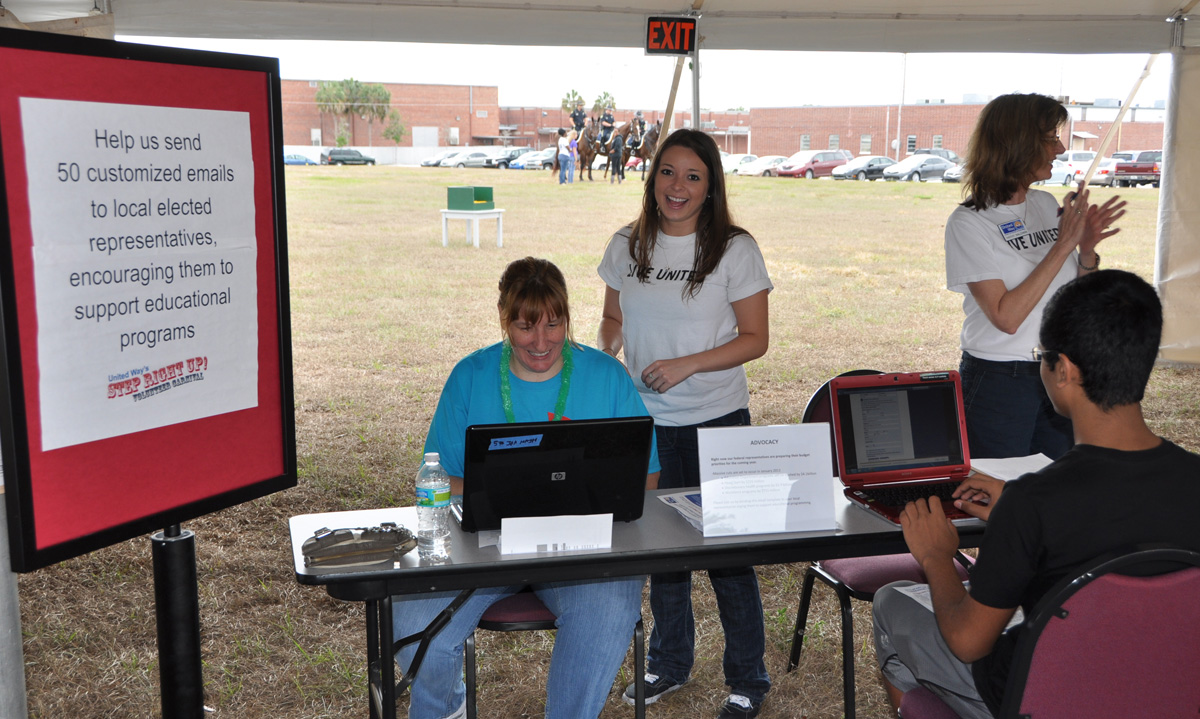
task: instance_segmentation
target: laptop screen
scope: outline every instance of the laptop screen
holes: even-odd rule
[[[830,384],[835,394],[835,423],[841,475],[846,484],[876,483],[954,475],[966,472],[969,459],[964,438],[958,373],[910,373],[841,378]]]
[[[463,530],[498,529],[502,518],[613,513],[614,521],[631,521],[641,516],[653,437],[653,420],[649,417],[622,418],[484,425],[474,425],[466,429],[462,522]]]

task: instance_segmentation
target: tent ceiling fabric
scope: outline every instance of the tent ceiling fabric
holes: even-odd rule
[[[1171,46],[1172,26],[1167,21],[1185,3],[1165,0],[1027,0],[999,3],[994,0],[917,1],[869,0],[704,0],[700,20],[701,49],[812,50],[906,52],[977,52],[1136,53],[1165,51]],[[534,3],[515,0],[110,0],[118,34],[193,37],[386,41],[526,45],[540,41],[547,45],[640,47],[645,15],[682,14],[692,3],[657,0],[542,0]],[[93,0],[7,0],[2,5],[26,23],[84,15],[93,8]]]

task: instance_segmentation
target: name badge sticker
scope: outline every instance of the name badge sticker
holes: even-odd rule
[[[540,445],[543,437],[540,433],[535,435],[530,435],[501,438],[493,438],[489,446],[489,451],[536,447]]]
[[[1007,238],[1011,236],[1025,234],[1026,230],[1024,222],[1018,219],[998,225],[1003,237]]]

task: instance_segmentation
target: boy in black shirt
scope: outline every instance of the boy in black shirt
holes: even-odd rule
[[[897,706],[904,692],[925,684],[962,717],[986,719],[998,711],[1011,663],[1017,628],[1004,631],[1019,606],[1028,612],[1057,581],[1096,557],[1141,543],[1168,543],[1200,551],[1200,524],[1191,516],[1200,500],[1200,458],[1155,435],[1145,424],[1140,403],[1159,348],[1163,311],[1152,286],[1129,272],[1108,270],[1087,274],[1062,287],[1046,306],[1040,330],[1041,379],[1057,412],[1073,421],[1075,444],[1058,462],[1008,483],[980,477],[967,478],[955,493],[954,506],[989,522],[968,591],[959,580],[952,563],[959,539],[937,498],[908,504],[901,518],[906,543],[927,574],[933,614],[903,592],[904,581],[880,589],[874,601],[876,651],[890,699]],[[1151,501],[1170,494],[1172,502]]]

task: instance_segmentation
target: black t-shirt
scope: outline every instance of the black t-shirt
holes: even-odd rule
[[[1027,614],[1058,581],[1097,557],[1144,543],[1169,543],[1200,552],[1200,522],[1193,516],[1200,505],[1200,457],[1165,440],[1156,448],[1135,453],[1079,444],[1047,468],[1008,483],[991,514],[971,580],[970,596],[984,605],[997,608],[1022,607]],[[990,655],[974,663],[973,673],[978,691],[995,714],[998,710],[1016,643],[1015,630],[1002,635]]]

